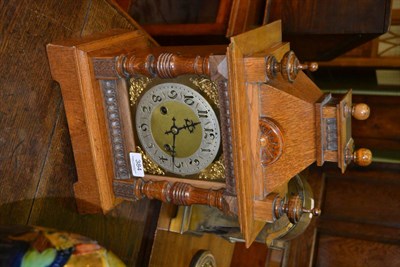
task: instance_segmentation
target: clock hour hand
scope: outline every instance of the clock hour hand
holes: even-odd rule
[[[179,134],[180,131],[184,129],[189,131],[192,134],[196,127],[196,125],[201,124],[201,122],[194,122],[193,120],[185,119],[185,123],[183,126],[179,127],[177,127],[175,122],[176,120],[174,116],[172,119],[173,120],[173,124],[170,129],[170,130],[164,132],[167,134],[167,135],[172,133],[174,136]]]
[[[180,129],[187,129],[192,134],[196,127],[196,125],[201,124],[201,122],[193,122],[193,120],[185,119],[185,125],[179,128]]]

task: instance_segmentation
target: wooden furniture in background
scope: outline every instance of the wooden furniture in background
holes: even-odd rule
[[[302,61],[325,61],[330,60],[386,32],[390,24],[391,10],[391,0],[376,0],[360,1],[342,0],[338,1],[334,0],[319,1],[315,0],[298,1],[284,0],[231,0],[220,1],[220,7],[216,24],[189,24],[173,25],[163,24],[144,26],[154,38],[163,45],[182,45],[228,43],[224,36],[229,37],[236,35],[279,19],[283,22],[283,40],[291,43],[292,48]],[[126,7],[126,11],[135,18],[135,16],[131,11],[132,6],[135,5],[135,1],[120,0],[122,5]],[[191,38],[181,38],[184,36],[191,36]]]
[[[152,36],[199,36],[203,35],[210,36],[214,35],[227,36],[233,36],[249,30],[261,25],[262,19],[264,15],[266,3],[262,0],[220,0],[219,3],[212,4],[218,6],[214,21],[206,23],[202,22],[176,23],[141,23],[144,29]],[[134,12],[147,12],[147,9],[151,7],[150,1],[140,3],[136,0],[116,0],[117,3],[129,14],[140,23],[140,19]],[[169,4],[170,8],[177,14],[190,12],[187,10],[182,10],[180,2],[172,0]],[[198,14],[213,12],[205,5],[203,10],[197,10]],[[153,10],[150,12],[163,12],[162,7],[158,6],[158,10]],[[192,1],[192,5],[196,5],[196,1]],[[152,16],[160,16],[160,14],[155,14]],[[158,1],[153,1],[156,6]],[[271,0],[266,1],[271,3]]]
[[[400,36],[399,32],[400,22],[400,9],[393,8],[391,14],[391,23],[387,33],[377,38],[351,50],[344,54],[330,61],[324,62],[320,62],[320,66],[327,67],[349,67],[384,68],[392,69],[393,68],[400,68],[400,58],[397,51],[397,57],[395,51],[399,49],[400,45]]]
[[[166,10],[165,14],[162,14],[163,10],[163,4],[156,1],[119,0],[115,0],[119,5],[137,21],[141,24],[146,31],[152,36],[182,36],[205,35],[225,35],[229,19],[232,0],[222,0],[215,2],[204,3],[193,1],[190,4],[197,7],[197,4],[203,6],[204,10],[192,10],[198,14],[189,14],[189,10],[182,9],[183,1],[171,1],[165,6],[168,6],[170,10]],[[216,13],[214,18],[206,22],[202,21],[198,22],[198,17],[204,17],[203,14],[212,13],[216,7]],[[154,21],[158,21],[162,18],[165,20],[164,15],[171,16],[171,12],[178,18],[172,18],[173,23],[165,21],[161,23],[153,22]],[[175,22],[186,13],[187,13],[186,18],[192,15],[192,21],[186,22]],[[191,7],[186,4],[187,9]],[[143,14],[147,14],[144,19]]]
[[[296,52],[301,60],[312,60],[323,61],[330,60],[386,32],[390,24],[391,10],[391,1],[387,0],[374,1],[374,0],[363,1],[335,0],[322,1],[314,0],[298,1],[282,0],[272,0],[269,21],[281,18],[283,26],[283,39],[290,42],[292,47]]]
[[[390,164],[374,163],[367,169],[352,168],[343,176],[328,166],[321,171],[313,170],[314,175],[311,181],[314,190],[319,196],[322,201],[322,207],[325,212],[318,220],[312,223],[303,236],[291,242],[290,249],[287,255],[287,266],[395,266],[399,265],[399,255],[400,251],[399,240],[398,210],[399,196],[398,191],[400,187],[398,180],[399,164]]]

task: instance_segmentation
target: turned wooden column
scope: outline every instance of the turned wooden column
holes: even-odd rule
[[[132,54],[118,56],[115,61],[117,74],[122,77],[126,77],[138,75],[143,75],[149,77],[172,78],[187,74],[206,75],[210,75],[209,56],[203,57],[199,56],[189,57],[171,53],[162,53],[156,57],[152,54],[142,55]]]
[[[177,182],[175,183],[171,183],[167,181],[145,181],[142,179],[134,179],[127,181],[114,181],[114,192],[117,197],[121,197],[130,200],[139,200],[143,198],[156,199],[167,203],[171,203],[177,205],[183,205],[188,206],[196,204],[212,206],[217,208],[226,213],[235,213],[233,205],[226,200],[224,194],[224,189],[217,190],[198,188],[186,183]]]

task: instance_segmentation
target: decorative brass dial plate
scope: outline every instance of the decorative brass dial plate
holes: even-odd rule
[[[269,165],[277,161],[282,154],[283,150],[283,136],[281,131],[277,125],[271,120],[266,118],[263,118],[259,121],[260,133],[261,160],[262,164],[265,166]]]
[[[209,79],[193,77],[182,82],[171,80],[156,82],[146,81],[140,82],[140,89],[130,86],[130,101],[133,108],[135,129],[140,146],[150,160],[168,173],[183,176],[191,176],[195,175],[197,179],[218,180],[224,179],[224,165],[221,169],[221,160],[217,160],[220,153],[221,136],[218,118],[214,109],[218,102],[215,85]]]

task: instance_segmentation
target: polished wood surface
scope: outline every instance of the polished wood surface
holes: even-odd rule
[[[220,0],[214,4],[213,1],[204,3],[195,2],[195,1],[190,2],[191,7],[185,6],[184,1],[180,3],[172,1],[167,3],[164,7],[169,6],[165,11],[161,4],[155,1],[116,0],[124,9],[128,13],[136,20],[143,25],[144,29],[152,36],[182,36],[205,35],[225,35],[231,10],[232,0]],[[206,19],[204,17],[210,17],[210,13],[215,13],[215,17]],[[172,20],[168,23],[162,23],[169,19]],[[182,19],[182,14],[185,14],[184,19]],[[160,17],[164,19],[160,23]]]
[[[266,190],[273,193],[274,189],[288,182],[292,177],[306,168],[316,160],[315,131],[315,122],[314,103],[307,102],[293,96],[293,95],[284,93],[280,90],[268,85],[263,85],[261,93],[262,97],[262,107],[261,114],[270,118],[279,123],[284,135],[284,152],[279,160],[267,167],[266,172]],[[285,107],[283,110],[277,107]]]
[[[142,239],[146,239],[144,232],[152,230],[146,228],[149,223],[148,216],[154,207],[152,201],[143,201],[139,203],[122,203],[112,212],[107,215],[87,215],[83,216],[78,213],[73,191],[73,186],[77,176],[64,107],[59,86],[51,77],[45,49],[47,43],[72,37],[79,37],[116,28],[135,29],[136,25],[130,17],[126,16],[111,3],[102,0],[92,1],[10,1],[2,2],[0,10],[2,43],[0,47],[0,82],[1,86],[0,101],[0,191],[0,225],[28,224],[42,226],[79,233],[94,239],[114,252],[129,266],[146,266],[137,262],[144,256]]]
[[[271,0],[264,1],[262,0],[232,0],[232,6],[230,12],[228,27],[226,31],[226,37],[234,36],[252,29],[257,27],[261,25],[261,18],[264,16],[268,9],[268,4]]]
[[[176,266],[180,266],[185,267],[189,265],[194,255],[200,250],[209,250],[214,256],[218,265],[227,267],[231,266],[230,264],[234,257],[233,252],[236,245],[214,234],[210,234],[196,235],[188,233],[181,234],[173,231],[177,230],[171,225],[177,222],[172,221],[177,219],[177,206],[170,204],[162,204],[158,221],[157,222],[157,230],[154,239],[154,244],[151,255],[149,266],[159,267]],[[170,232],[171,228],[174,229]]]
[[[150,54],[138,55],[138,53],[132,53],[127,56],[123,56],[119,58],[116,68],[118,71],[119,76],[123,77],[127,75],[129,76],[142,75],[149,77],[158,77],[166,79],[169,78],[175,78],[181,75],[193,74],[194,75],[210,75],[209,64],[209,56],[204,57],[198,56],[193,57],[183,56],[173,53],[162,53],[155,57],[154,55]]]
[[[266,245],[265,244],[259,243],[254,243],[248,248],[246,248],[244,243],[236,243],[235,246],[231,263],[230,267],[266,267],[264,266],[272,267],[271,265],[267,265],[267,255],[271,254]],[[276,265],[279,266],[281,265]]]
[[[263,176],[261,169],[256,166],[260,160],[254,157],[260,155],[251,153],[252,139],[258,140],[258,129],[252,128],[251,125],[258,124],[259,116],[256,100],[251,98],[251,103],[248,102],[246,77],[243,62],[245,57],[260,52],[269,47],[273,44],[281,42],[281,26],[279,21],[232,38],[227,54],[228,64],[228,71],[230,79],[229,91],[232,137],[232,149],[237,192],[240,227],[248,248],[265,224],[265,222],[254,220],[254,205],[253,201],[256,199],[263,199],[265,191],[259,189],[264,187]]]
[[[281,19],[284,25],[283,30],[284,40],[292,42],[292,48],[301,60],[330,60],[344,53],[361,44],[373,39],[386,32],[390,23],[391,13],[391,0],[359,0],[355,1],[349,0],[326,0],[322,1],[314,0],[299,1],[283,0],[231,0],[219,2],[223,3],[230,2],[225,7],[225,18],[218,23],[169,25],[165,20],[163,24],[151,25],[147,28],[157,39],[162,45],[175,45],[208,44],[214,43],[228,44],[229,40],[225,36],[231,37],[271,22]],[[365,64],[370,66],[374,65],[399,66],[398,62],[392,58],[372,59],[373,60],[364,59],[357,62],[356,58],[340,60],[332,64],[353,65]],[[129,6],[126,2],[132,3],[134,0],[116,0],[129,10]],[[161,8],[161,12],[166,11]]]
[[[399,99],[398,97],[384,96],[369,96],[355,95],[353,98],[353,102],[358,103],[365,102],[370,106],[371,114],[369,118],[365,121],[353,120],[353,135],[357,143],[357,147],[367,147],[372,150],[382,150],[395,152],[400,150],[400,124],[398,123],[400,111]]]
[[[205,205],[217,208],[227,214],[236,214],[236,204],[231,203],[231,198],[224,195],[225,189],[214,190],[211,188],[203,188],[195,187],[188,183],[180,182],[173,182],[165,180],[161,181],[155,181],[151,180],[145,181],[141,179],[133,179],[135,180],[123,181],[114,181],[113,185],[116,196],[129,200],[139,200],[144,198],[161,200],[160,201],[177,205],[191,206],[196,204]]]
[[[323,1],[313,0],[298,1],[284,0],[275,0],[271,2],[269,22],[279,19],[283,21],[283,40],[290,42],[292,48],[298,55],[301,60],[329,60],[353,48],[386,32],[388,29],[390,22],[391,1],[387,0],[359,0],[355,1],[351,0],[327,0]]]
[[[222,238],[212,234],[205,234],[201,236],[186,234],[180,234],[161,230],[157,230],[149,266],[154,267],[167,267],[171,266],[178,267],[188,267],[192,258],[198,250],[208,250],[214,255],[218,267],[230,267],[235,245]],[[174,244],[172,245],[165,245],[167,244]]]

